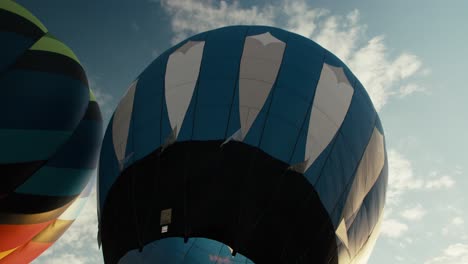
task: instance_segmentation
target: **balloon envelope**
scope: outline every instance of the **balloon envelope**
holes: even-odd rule
[[[202,33],[181,42],[155,59],[132,84],[120,102],[106,130],[100,157],[99,176],[99,199],[100,235],[105,263],[354,263],[365,262],[377,237],[384,205],[387,180],[387,164],[383,130],[376,112],[362,84],[338,58],[311,40],[277,28],[260,26],[232,26]]]
[[[95,170],[102,129],[102,122],[99,107],[89,88],[84,71],[75,54],[64,44],[55,38],[37,18],[24,8],[11,0],[1,0],[0,6],[0,163],[0,263],[29,263],[57,240],[72,223],[87,199],[93,184],[89,182],[91,173]]]

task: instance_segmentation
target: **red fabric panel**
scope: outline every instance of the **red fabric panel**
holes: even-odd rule
[[[42,230],[55,220],[51,220],[43,223],[22,225],[0,225],[0,252],[8,250],[25,244],[29,241]]]
[[[27,264],[31,262],[54,243],[45,243],[30,241],[25,245],[19,248],[4,258],[0,260],[0,264],[8,264],[12,263],[17,264]]]

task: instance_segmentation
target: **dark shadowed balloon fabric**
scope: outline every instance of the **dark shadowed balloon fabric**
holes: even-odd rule
[[[50,34],[42,23],[28,11],[11,0],[0,0],[0,263],[29,263],[55,242],[73,222],[87,199],[93,184],[90,180],[91,173],[95,170],[102,132],[102,122],[99,108],[89,88],[83,68],[74,53],[64,44]]]
[[[363,86],[347,67],[335,56],[309,39],[277,28],[258,26],[232,26],[202,33],[181,42],[155,59],[132,84],[120,102],[107,128],[101,151],[99,170],[99,201],[100,235],[105,263],[365,263],[378,235],[384,205],[387,182],[387,160],[382,126],[370,99]]]

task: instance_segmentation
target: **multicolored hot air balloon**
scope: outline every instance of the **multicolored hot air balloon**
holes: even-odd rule
[[[74,53],[64,44],[51,35],[40,21],[27,10],[13,1],[1,0],[0,5],[0,263],[29,263],[55,242],[71,224],[84,204],[93,184],[89,182],[91,173],[95,170],[102,132],[102,119],[98,105],[88,85],[84,70]]]
[[[101,151],[98,178],[100,235],[105,263],[340,263],[365,263],[378,235],[384,206],[387,181],[387,161],[383,129],[379,118],[365,89],[353,73],[334,55],[309,39],[277,28],[258,26],[232,26],[202,33],[181,42],[154,60],[132,84],[116,109],[105,133]]]

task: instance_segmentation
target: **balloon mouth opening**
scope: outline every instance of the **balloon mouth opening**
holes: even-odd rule
[[[162,150],[158,149],[123,170],[117,180],[110,189],[101,213],[101,237],[105,262],[115,263],[128,252],[134,249],[143,249],[154,241],[160,241],[172,237],[181,237],[188,241],[194,237],[201,237],[218,241],[230,246],[234,252],[238,252],[256,263],[277,263],[279,259],[286,263],[296,260],[308,263],[321,260],[325,263],[330,263],[330,256],[336,255],[336,245],[334,228],[328,215],[311,183],[300,173],[290,169],[291,165],[272,157],[260,149],[237,141],[231,141],[221,147],[224,140],[176,142]]]

